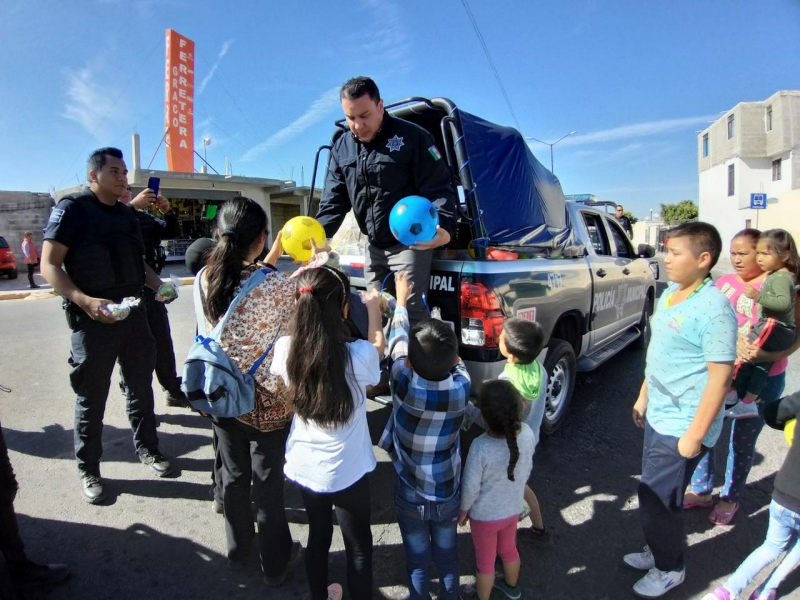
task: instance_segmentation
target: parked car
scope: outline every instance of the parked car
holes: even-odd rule
[[[8,279],[16,279],[18,275],[18,269],[17,258],[7,242],[1,235],[0,237],[0,275],[7,275]]]
[[[505,362],[497,346],[504,319],[514,316],[539,322],[547,337],[546,354],[540,357],[549,375],[543,433],[553,433],[563,422],[573,393],[576,372],[593,370],[630,345],[645,347],[649,338],[649,319],[654,309],[658,263],[652,260],[654,249],[643,244],[635,249],[617,221],[601,207],[606,203],[566,201],[559,180],[534,157],[520,133],[514,129],[493,124],[460,110],[450,100],[414,98],[387,107],[393,114],[422,126],[433,135],[448,164],[459,199],[457,232],[447,247],[435,251],[427,297],[429,310],[451,325],[460,340],[459,353],[475,382],[499,376]],[[363,285],[364,252],[343,251],[340,264],[356,286]],[[346,130],[341,120],[333,141]]]

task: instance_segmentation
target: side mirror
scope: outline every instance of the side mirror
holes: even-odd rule
[[[637,253],[639,257],[646,258],[651,258],[655,256],[655,249],[653,246],[645,244],[639,244]]]

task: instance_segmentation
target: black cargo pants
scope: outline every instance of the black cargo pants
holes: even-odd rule
[[[127,398],[127,413],[133,433],[134,446],[137,452],[159,453],[152,387],[152,376],[155,363],[155,343],[149,328],[144,307],[140,306],[132,309],[128,317],[113,324],[104,324],[93,320],[81,311],[74,326],[71,338],[70,377],[72,387],[76,394],[74,433],[75,452],[79,470],[99,476],[99,464],[102,453],[102,434],[104,413],[114,365],[119,360],[121,374],[129,391]]]

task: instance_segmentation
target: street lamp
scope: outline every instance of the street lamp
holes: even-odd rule
[[[207,165],[207,161],[206,150],[208,146],[209,146],[211,142],[211,138],[207,137],[203,137],[204,157],[204,161]]]
[[[555,173],[554,172],[553,159],[553,147],[561,141],[569,136],[574,135],[578,133],[577,131],[572,131],[567,134],[563,136],[553,143],[549,143],[538,139],[533,137],[524,137],[523,140],[530,140],[535,141],[541,143],[550,147],[551,161],[551,172]]]

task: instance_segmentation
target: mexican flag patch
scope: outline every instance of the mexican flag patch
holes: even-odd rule
[[[435,160],[437,160],[441,159],[441,155],[435,145],[433,145],[428,148],[429,152]]]

